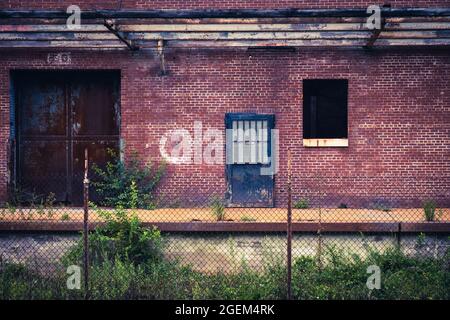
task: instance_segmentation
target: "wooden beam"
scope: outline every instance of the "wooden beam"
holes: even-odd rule
[[[204,32],[197,33],[195,32],[182,32],[164,33],[160,32],[150,33],[129,33],[130,38],[142,40],[156,40],[160,39],[171,40],[293,40],[316,39],[367,39],[370,35],[370,31],[358,31],[354,32]]]
[[[157,40],[161,39],[168,40],[278,40],[276,39],[287,40],[326,39],[367,39],[371,36],[371,32],[367,31],[355,31],[353,32],[260,32],[256,33],[252,32],[229,32],[225,33],[215,32],[206,33],[200,32],[183,32],[163,33],[159,32],[145,33],[140,32],[127,34],[128,40]],[[91,33],[75,32],[73,33],[57,32],[49,33],[45,32],[41,33],[5,32],[0,34],[0,40],[22,40],[26,41],[61,40],[71,41],[78,40],[113,40],[117,39],[114,34],[105,32]],[[450,30],[442,30],[440,31],[383,31],[379,34],[379,38],[396,39],[416,39],[439,38],[450,38]]]
[[[167,47],[176,48],[185,48],[208,47],[214,48],[233,47],[282,47],[287,46],[298,47],[309,46],[313,47],[322,46],[346,47],[353,46],[362,46],[365,42],[364,38],[360,40],[240,40],[204,41],[189,41],[175,40],[167,42]]]
[[[309,24],[172,24],[148,24],[120,25],[120,31],[125,33],[128,32],[294,32],[309,31],[313,32],[332,31],[369,31],[364,23],[311,23]],[[0,25],[0,32],[66,32],[70,33],[77,32],[104,32],[108,30],[104,25],[82,25],[78,31],[70,30],[64,25]],[[450,22],[426,22],[418,23],[386,23],[385,30],[411,31],[416,30],[450,30]]]
[[[141,25],[170,24],[187,24],[191,25],[204,24],[300,24],[323,23],[366,23],[368,17],[312,17],[310,18],[215,18],[193,19],[165,19],[161,18],[145,19],[114,19],[121,25],[130,25],[137,24]],[[0,24],[23,25],[62,25],[66,24],[66,19],[2,19]],[[385,17],[386,21],[391,23],[414,22],[450,22],[450,17],[442,17]],[[102,23],[102,20],[96,19],[84,19],[82,22],[83,25],[98,25]]]
[[[81,12],[81,19],[117,19],[122,18],[133,19],[156,18],[261,18],[271,17],[274,18],[299,17],[367,17],[368,15],[365,8],[355,9],[291,9],[203,9],[181,10],[175,9],[153,10],[85,10]],[[423,16],[427,17],[442,16],[450,16],[450,8],[381,8],[382,16],[387,17],[408,17]],[[13,18],[26,19],[33,18],[56,19],[67,18],[68,14],[63,10],[8,10],[0,10],[0,18]]]
[[[112,41],[0,41],[0,48],[12,48],[10,49],[19,48],[100,48],[98,49],[107,48],[119,48],[117,49],[127,48],[127,46],[116,40]]]
[[[368,31],[355,31],[353,32],[255,32],[229,32],[224,33],[216,32],[205,33],[189,32],[183,32],[163,33],[159,32],[147,33],[127,33],[127,37],[128,41],[145,40],[201,40],[211,40],[215,41],[228,40],[322,40],[369,39],[372,34]],[[107,32],[91,33],[84,33],[80,32],[68,33],[64,32],[56,33],[57,32],[50,33],[46,32],[40,33],[23,33],[5,32],[0,34],[0,41],[10,40],[11,41],[54,41],[58,40],[63,41],[79,41],[84,40],[88,41],[113,40],[117,39],[116,35]],[[382,31],[378,34],[378,38],[393,39],[421,39],[450,38],[450,30],[444,30],[440,31]]]
[[[377,42],[377,46],[450,46],[450,40],[449,38],[445,38],[443,39],[379,39]]]
[[[274,47],[361,47],[365,45],[367,39],[309,39],[307,40],[220,40],[216,41],[208,40],[178,40],[166,41],[165,47],[174,48],[223,48]],[[122,49],[128,47],[122,43],[116,40],[74,40],[72,41],[58,40],[29,41],[25,40],[18,41],[12,40],[4,40],[0,42],[0,48],[99,48],[115,48]],[[377,46],[450,46],[450,38],[420,39],[380,39],[377,42]],[[151,48],[156,49],[158,40],[145,40],[143,41],[136,41],[140,48]]]

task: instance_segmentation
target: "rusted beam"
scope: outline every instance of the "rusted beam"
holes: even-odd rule
[[[10,49],[19,48],[92,48],[96,49],[113,48],[119,49],[128,48],[116,40],[112,41],[108,40],[90,41],[89,40],[85,41],[84,40],[78,41],[20,41],[0,41],[0,48],[12,48]]]
[[[305,47],[317,47],[321,46],[338,47],[362,47],[366,44],[366,40],[360,39],[362,40],[343,39],[339,40],[319,39],[321,40],[239,40],[217,41],[183,41],[175,40],[167,42],[167,47],[176,48],[194,48],[209,47],[213,48],[236,47],[276,47],[280,46]],[[446,46],[450,45],[450,39],[380,39],[377,43],[377,45],[390,46],[422,46],[429,45],[440,46]],[[141,47],[152,47],[152,43],[148,46],[149,42],[141,43]]]
[[[174,32],[170,33],[156,32],[146,33],[140,32],[127,34],[128,41],[145,40],[158,40],[162,39],[167,40],[250,40],[297,40],[356,39],[368,39],[371,35],[370,31],[335,32],[331,31],[329,32]],[[108,40],[112,41],[118,38],[114,34],[107,32],[88,33],[78,32],[69,33],[63,32],[46,32],[38,33],[16,32],[0,32],[0,41],[13,40],[17,41],[21,40],[26,41],[42,41],[46,40],[51,41],[59,40],[70,41],[77,41],[84,40],[89,41]],[[442,38],[450,38],[450,30],[443,30],[439,31],[380,31],[377,38],[394,39],[419,39]]]
[[[332,232],[359,232],[382,233],[390,233],[394,232],[409,233],[427,232],[434,233],[450,233],[450,222],[404,222],[400,223],[392,222],[321,222],[321,233]],[[145,227],[155,226],[164,232],[278,232],[276,233],[285,232],[286,228],[286,222],[156,222],[144,222]],[[10,232],[11,231],[56,231],[77,232],[82,230],[83,226],[83,221],[0,221],[0,231]],[[319,222],[292,222],[292,232],[317,232],[319,227]],[[89,229],[92,230],[103,224],[100,222],[93,222],[89,224]],[[401,228],[399,231],[399,224]]]
[[[138,40],[234,40],[275,40],[280,39],[284,40],[321,39],[367,39],[370,35],[370,31],[356,31],[352,32],[175,32],[167,33],[161,32],[141,33],[127,33],[127,41]],[[41,32],[43,33],[26,33],[20,32],[16,33],[11,32],[7,33],[0,33],[0,40],[65,40],[69,41],[76,40],[112,40],[117,39],[115,35],[111,33],[84,33],[80,32],[68,33],[61,32],[57,33]],[[437,33],[429,33],[430,37],[435,37]]]
[[[364,17],[368,16],[365,8],[357,9],[271,9],[267,10],[255,9],[207,9],[179,10],[174,9],[154,10],[87,10],[81,12],[81,19],[122,19],[169,18],[263,18],[270,17],[275,18],[298,17]],[[441,16],[450,16],[450,8],[381,8],[383,17],[409,17],[424,16],[428,17]],[[8,10],[0,10],[0,18],[26,18],[59,19],[69,17],[65,10]]]
[[[120,25],[120,31],[125,33],[136,32],[148,33],[149,32],[303,32],[308,31],[312,32],[339,31],[369,31],[364,23],[312,23],[308,24],[144,24]],[[64,32],[68,33],[79,32],[85,33],[90,32],[95,33],[108,31],[101,25],[86,25],[82,24],[79,29],[75,31],[67,28],[66,25],[50,25],[0,25],[0,32],[29,32],[33,33],[42,32]],[[436,30],[450,30],[450,22],[436,22],[394,23],[387,22],[385,28],[387,30],[397,31]]]
[[[251,48],[255,47],[262,48],[266,47],[270,48],[277,47],[362,47],[366,44],[366,40],[362,39],[310,39],[306,40],[217,40],[219,41],[209,40],[205,41],[199,40],[174,40],[166,42],[165,47],[170,48]],[[75,40],[71,41],[59,40],[45,40],[41,41],[37,40],[32,41],[22,40],[18,41],[2,40],[0,43],[0,48],[67,48],[106,49],[110,48],[120,49],[129,48],[121,42],[109,40]],[[450,46],[450,38],[418,39],[380,39],[377,42],[377,46]],[[146,40],[148,41],[135,41],[140,48],[157,49],[157,41]]]
[[[118,29],[117,25],[114,24],[113,21],[104,19],[104,26],[110,31],[122,42],[132,51],[135,51],[139,49],[137,45],[136,46],[132,40],[128,40],[124,34]]]

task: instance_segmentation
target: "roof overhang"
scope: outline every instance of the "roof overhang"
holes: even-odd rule
[[[387,47],[422,46],[445,47],[450,46],[450,8],[391,8],[381,7],[382,28],[371,30],[365,25],[370,14],[364,9],[320,9],[314,10],[292,9],[262,10],[257,9],[215,10],[103,10],[81,11],[81,25],[79,29],[74,30],[67,28],[66,21],[70,14],[64,11],[32,10],[0,10],[0,49],[9,48],[61,48],[84,49],[137,49],[169,47],[179,48],[266,47]]]

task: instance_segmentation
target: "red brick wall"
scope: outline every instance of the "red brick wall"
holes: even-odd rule
[[[73,4],[79,5],[81,9],[102,9],[137,8],[164,9],[182,9],[205,8],[349,8],[366,7],[373,4],[390,4],[394,7],[445,7],[449,5],[448,0],[398,0],[382,1],[360,0],[348,0],[344,1],[332,0],[232,0],[131,0],[76,0],[2,0],[0,3],[0,8],[24,8],[28,9],[51,8],[55,8],[64,9]]]
[[[192,131],[194,120],[202,121],[204,129],[212,127],[224,130],[224,113],[229,112],[249,112],[272,113],[276,115],[276,128],[280,130],[280,172],[275,179],[275,197],[278,205],[283,205],[285,200],[286,166],[286,150],[290,147],[293,154],[294,181],[293,186],[295,199],[303,195],[311,199],[326,195],[333,204],[345,202],[351,205],[348,195],[355,199],[402,198],[438,198],[448,203],[450,198],[450,53],[441,51],[409,49],[401,51],[387,50],[368,53],[361,50],[301,50],[295,53],[251,53],[231,50],[171,51],[166,54],[168,76],[159,76],[159,60],[149,52],[72,53],[72,64],[63,68],[78,69],[120,69],[122,74],[121,90],[122,132],[127,152],[135,148],[147,159],[158,159],[160,137],[169,128],[182,127]],[[302,80],[313,78],[344,78],[349,80],[349,148],[303,148],[302,143]],[[16,51],[0,53],[0,142],[0,193],[5,195],[7,174],[6,144],[9,133],[9,70],[24,68],[55,68],[47,64],[47,52]],[[223,165],[170,165],[161,192],[173,195],[172,199],[221,192],[225,190],[225,171]]]

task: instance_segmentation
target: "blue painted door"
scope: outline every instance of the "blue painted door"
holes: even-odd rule
[[[229,206],[246,207],[273,207],[273,195],[274,175],[270,173],[272,161],[272,150],[271,146],[272,138],[272,129],[274,129],[274,115],[257,114],[249,113],[231,113],[226,114],[225,123],[227,131],[226,138],[226,159],[227,191],[226,198]]]

